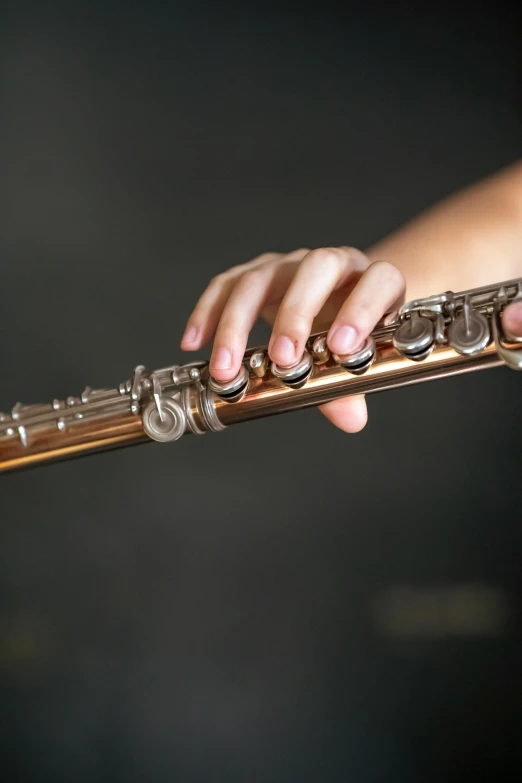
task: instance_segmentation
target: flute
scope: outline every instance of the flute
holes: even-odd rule
[[[300,361],[291,367],[281,367],[271,362],[265,347],[248,349],[238,375],[228,383],[220,383],[210,376],[208,362],[203,361],[171,366],[149,372],[141,365],[136,367],[131,378],[113,389],[85,389],[78,398],[73,396],[47,404],[16,404],[9,413],[0,413],[0,471],[19,469],[102,450],[148,442],[165,442],[177,440],[183,435],[222,431],[232,424],[321,404],[352,394],[365,394],[502,365],[522,370],[522,339],[506,332],[501,319],[503,308],[510,302],[522,300],[522,282],[521,278],[457,293],[449,292],[409,302],[381,320],[362,346],[352,353],[344,355],[331,354],[327,346],[326,333],[311,335]]]

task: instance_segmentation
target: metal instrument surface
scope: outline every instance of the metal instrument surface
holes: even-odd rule
[[[311,336],[300,361],[288,369],[271,364],[265,347],[253,348],[246,352],[240,373],[231,381],[223,385],[209,376],[208,362],[193,362],[148,372],[142,365],[136,367],[131,378],[114,389],[91,390],[88,386],[80,396],[45,404],[27,405],[17,403],[9,413],[0,413],[0,471],[7,471],[105,449],[151,441],[166,442],[179,439],[182,435],[221,431],[231,424],[317,405],[351,394],[365,394],[505,364],[514,369],[522,369],[522,340],[503,331],[501,315],[506,304],[522,298],[522,279],[457,293],[448,292],[407,303],[399,311],[384,318],[363,345],[350,355],[332,356],[326,345],[326,333]]]

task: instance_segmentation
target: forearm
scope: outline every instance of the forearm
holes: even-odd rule
[[[408,299],[448,290],[459,290],[522,276],[522,161],[446,199],[417,217],[370,248],[367,253],[371,260],[385,259],[399,268],[406,278]]]

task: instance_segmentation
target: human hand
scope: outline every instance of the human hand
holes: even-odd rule
[[[397,308],[404,300],[405,286],[404,277],[397,267],[384,261],[371,262],[360,250],[344,246],[314,249],[299,249],[289,253],[265,253],[247,263],[234,267],[212,279],[190,316],[181,343],[182,350],[199,350],[215,334],[210,366],[211,375],[218,381],[229,381],[238,374],[250,332],[259,315],[273,325],[268,351],[271,360],[282,367],[293,366],[301,357],[307,340],[312,332],[328,330],[327,345],[336,354],[347,354],[358,348],[385,314]],[[360,431],[367,423],[367,410],[364,395],[355,395],[323,404],[319,409],[332,423],[344,431],[352,433]]]

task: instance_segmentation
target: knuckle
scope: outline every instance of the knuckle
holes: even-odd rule
[[[221,287],[235,281],[241,277],[248,268],[247,263],[233,266],[226,270],[218,273],[211,278],[209,285]]]
[[[248,269],[253,266],[257,266],[259,264],[275,263],[281,258],[282,258],[284,254],[277,252],[271,252],[273,251],[263,253],[257,256],[245,264],[241,265],[240,268]]]
[[[333,258],[336,259],[341,256],[342,252],[339,247],[319,247],[321,248],[316,248],[310,251],[308,255],[309,258],[313,258],[319,261],[325,260],[326,261]]]
[[[209,282],[208,287],[222,287],[226,283],[229,278],[229,272],[221,272],[212,277]]]
[[[267,267],[263,266],[264,267],[256,267],[247,271],[242,275],[241,282],[241,286],[245,286],[249,288],[256,287],[261,285],[265,282],[267,275],[266,271]]]
[[[307,269],[319,266],[324,269],[326,267],[333,267],[338,268],[343,256],[343,254],[340,248],[330,247],[324,247],[315,249],[309,252],[303,260],[301,266]]]
[[[340,247],[340,251],[343,253],[343,257],[348,259],[352,265],[364,268],[366,268],[370,265],[370,261],[364,252],[357,248],[353,246],[344,246],[344,245]]]
[[[279,252],[272,251],[268,251],[259,255],[255,260],[256,262],[263,261],[273,261],[279,259],[283,254]]]
[[[377,272],[379,280],[382,284],[390,286],[394,288],[400,289],[405,286],[405,279],[403,273],[394,265],[386,261],[377,261],[372,264],[373,270]]]
[[[343,245],[341,249],[343,251],[350,256],[353,256],[362,254],[363,253],[359,249],[352,246],[345,246]]]

